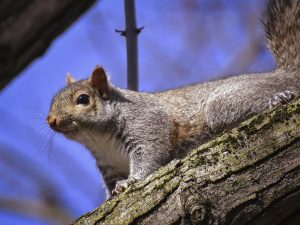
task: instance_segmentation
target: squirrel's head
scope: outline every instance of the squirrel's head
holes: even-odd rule
[[[47,121],[50,127],[54,130],[62,133],[69,137],[71,137],[83,128],[87,128],[92,127],[102,121],[108,120],[109,114],[106,106],[108,101],[111,87],[109,84],[105,70],[101,67],[97,66],[92,73],[92,74],[87,80],[75,81],[71,74],[67,74],[67,86],[58,93],[54,98],[51,105],[50,111],[47,118]]]

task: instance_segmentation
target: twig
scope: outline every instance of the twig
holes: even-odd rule
[[[127,75],[128,89],[137,91],[138,89],[138,39],[137,37],[138,35],[144,27],[138,28],[136,26],[135,2],[135,0],[125,0],[125,12],[126,26],[126,30],[120,30],[116,29],[115,31],[121,35],[126,37],[127,55]]]

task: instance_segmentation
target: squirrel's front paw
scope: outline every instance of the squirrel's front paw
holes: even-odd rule
[[[136,182],[138,180],[135,178],[131,177],[126,180],[117,181],[116,184],[115,188],[112,191],[112,195],[117,195],[121,193],[126,189]]]
[[[273,108],[279,105],[283,105],[288,103],[294,99],[295,98],[295,94],[293,92],[289,91],[283,91],[285,92],[280,92],[276,94],[269,100],[269,104],[270,108]]]

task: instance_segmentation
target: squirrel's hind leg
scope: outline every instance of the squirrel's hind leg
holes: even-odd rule
[[[283,105],[288,103],[294,99],[295,99],[295,94],[293,92],[289,91],[283,91],[285,92],[281,92],[277,93],[269,99],[269,104],[270,108],[272,108],[276,107],[280,105]]]

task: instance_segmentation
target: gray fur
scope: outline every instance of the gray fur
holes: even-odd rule
[[[266,37],[268,42],[268,45],[276,59],[278,67],[287,70],[292,70],[299,65],[300,61],[300,55],[299,57],[300,47],[299,43],[300,33],[300,15],[299,17],[300,9],[300,1],[296,0],[270,0],[268,5],[266,14],[264,22],[265,28]]]
[[[180,158],[186,155],[188,151],[249,117],[270,107],[270,99],[276,99],[272,96],[281,96],[287,103],[286,93],[290,93],[297,98],[300,94],[299,53],[300,32],[299,25],[300,5],[298,0],[271,0],[268,9],[267,18],[265,22],[269,45],[276,58],[279,68],[273,72],[261,74],[248,74],[190,86],[153,94],[137,92],[121,89],[108,84],[108,95],[103,98],[97,89],[87,79],[73,83],[58,93],[52,102],[49,118],[58,118],[59,122],[57,130],[63,133],[66,137],[84,144],[96,158],[97,162],[110,194],[118,181],[125,180],[129,177],[139,179],[143,178],[175,158]],[[90,106],[74,105],[74,98],[82,90],[90,96]]]

